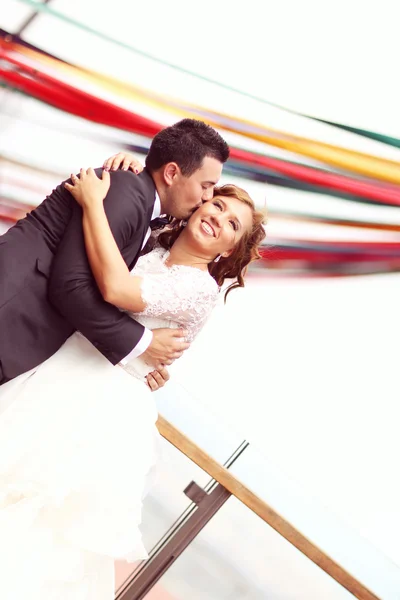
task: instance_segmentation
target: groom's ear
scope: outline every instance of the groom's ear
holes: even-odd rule
[[[163,170],[163,175],[165,182],[168,186],[172,185],[172,184],[176,178],[181,172],[179,167],[177,163],[173,162],[171,162],[164,165]]]

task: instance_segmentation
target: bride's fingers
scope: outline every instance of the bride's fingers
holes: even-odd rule
[[[79,177],[78,177],[73,173],[71,173],[70,176],[70,178],[72,182],[73,186],[70,187],[73,187],[78,181],[79,183]]]
[[[112,165],[113,157],[111,157],[104,161],[103,165],[103,169],[107,170],[111,170],[110,169]]]
[[[164,380],[158,371],[153,371],[150,375],[152,376],[157,385],[157,390],[165,385],[165,381]]]
[[[127,155],[124,160],[122,164],[122,170],[128,171],[129,169],[136,174],[138,174],[142,172],[144,168],[142,164],[132,156],[131,155]]]
[[[120,152],[115,155],[114,155],[107,161],[107,165],[110,170],[114,171],[118,170],[120,166],[125,158],[125,154],[121,152]]]
[[[153,391],[156,391],[158,388],[159,387],[157,382],[152,374],[150,373],[146,378],[148,387]]]
[[[101,179],[108,187],[109,189],[111,181],[110,178],[110,173],[105,168],[102,173]]]
[[[163,378],[163,379],[166,383],[170,378],[170,376],[168,370],[164,367],[163,367],[156,372]]]
[[[164,386],[169,379],[169,374],[166,369],[162,369],[161,372],[155,370],[148,374],[147,379],[148,384],[151,390],[155,391],[159,389]]]

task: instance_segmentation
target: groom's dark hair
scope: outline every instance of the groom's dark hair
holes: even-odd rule
[[[156,171],[169,162],[176,162],[180,168],[183,175],[188,177],[200,168],[206,156],[214,158],[224,164],[229,157],[229,146],[216,130],[202,121],[186,118],[162,130],[153,138],[146,160],[146,166],[150,172]]]

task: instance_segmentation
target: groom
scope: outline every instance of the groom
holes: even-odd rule
[[[34,210],[0,237],[0,385],[24,372],[33,368],[54,354],[74,331],[79,330],[112,364],[123,363],[139,355],[156,368],[162,364],[171,364],[188,346],[178,330],[158,329],[151,332],[119,310],[102,299],[92,275],[85,251],[81,209],[62,183]],[[211,198],[229,153],[228,145],[215,130],[201,121],[185,119],[157,133],[146,158],[146,169],[139,175],[120,170],[111,173],[111,186],[104,203],[105,208],[112,231],[125,262],[132,269],[148,236],[149,224],[163,213],[185,220],[203,201]]]

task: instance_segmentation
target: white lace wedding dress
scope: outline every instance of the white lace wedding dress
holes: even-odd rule
[[[111,365],[85,338],[76,332],[56,354],[36,369],[0,387],[0,600],[112,600],[114,596],[114,559],[138,560],[147,557],[139,529],[143,492],[148,486],[156,460],[159,435],[155,425],[157,413],[153,395],[142,380],[151,368],[138,358],[124,367]],[[158,248],[139,259],[133,273],[143,277],[142,296],[146,304],[145,312],[132,316],[149,328],[185,326],[191,341],[205,322],[217,299],[218,287],[208,273],[192,267],[181,266],[165,267],[168,251]]]

